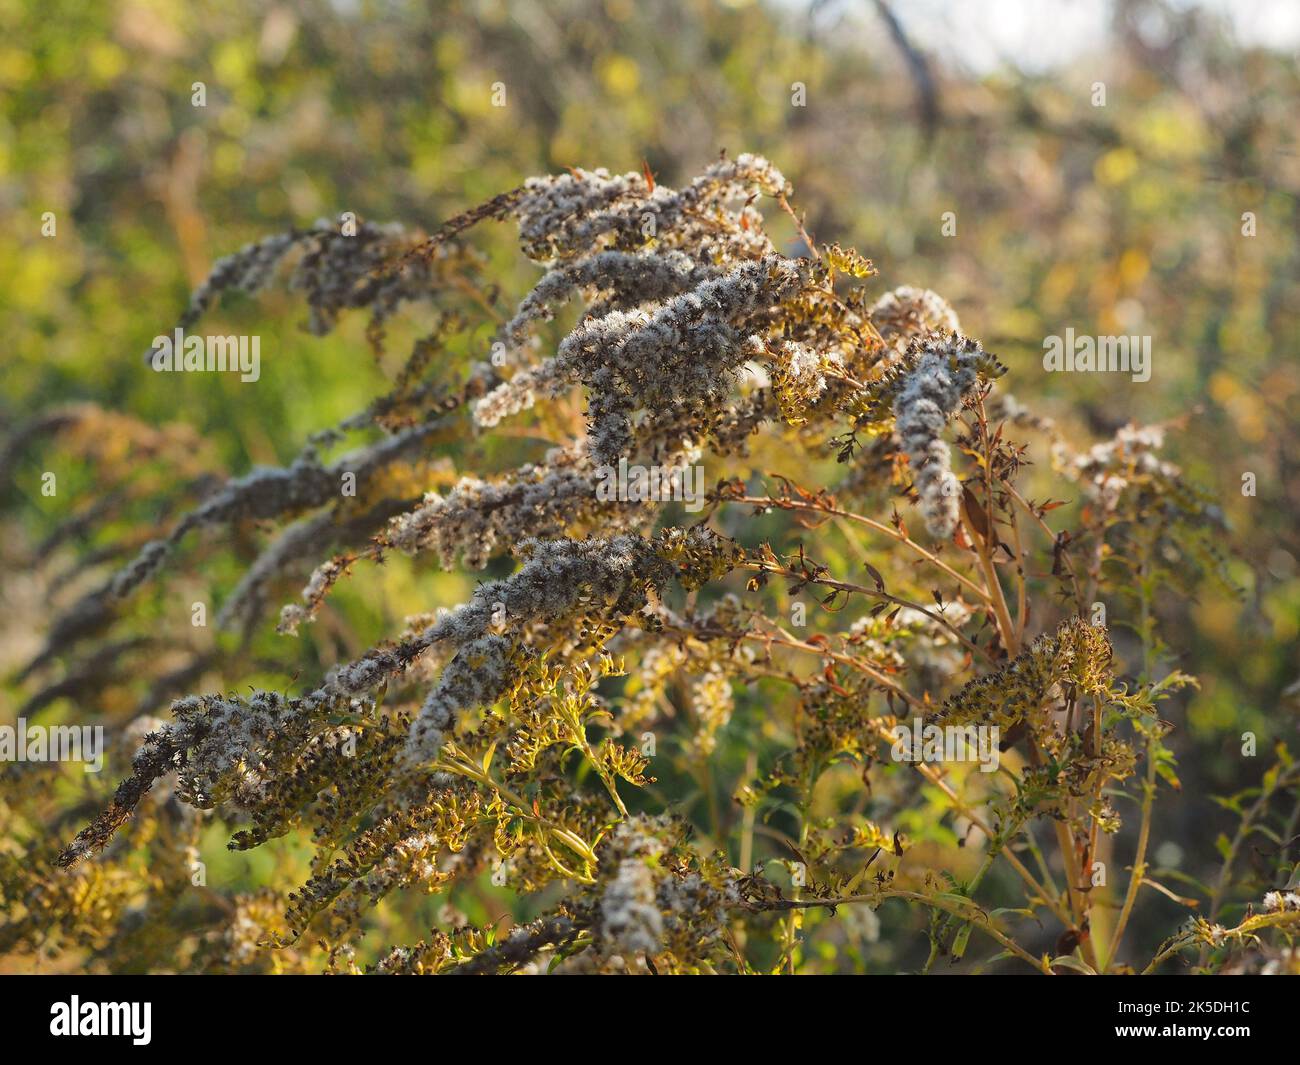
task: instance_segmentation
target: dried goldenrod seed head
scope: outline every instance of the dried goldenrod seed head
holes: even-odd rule
[[[908,351],[893,406],[897,433],[910,465],[919,507],[930,535],[944,540],[951,536],[959,520],[961,487],[952,471],[949,447],[942,435],[949,419],[957,412],[965,395],[970,392],[981,377],[995,376],[1001,370],[996,358],[985,352],[976,341],[954,333],[949,335],[931,334],[913,341]]]
[[[901,286],[880,297],[870,308],[868,315],[884,340],[901,350],[915,338],[933,332],[948,334],[960,331],[960,323],[956,312],[941,296],[929,289],[906,286]]]

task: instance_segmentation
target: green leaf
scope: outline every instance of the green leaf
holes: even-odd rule
[[[963,956],[969,942],[973,926],[971,923],[965,923],[954,938],[951,952],[953,959],[959,959]]]

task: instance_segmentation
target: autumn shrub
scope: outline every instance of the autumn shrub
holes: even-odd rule
[[[804,233],[785,177],[764,158],[721,158],[678,191],[641,172],[574,171],[531,180],[423,235],[392,226],[326,221],[246,247],[218,263],[177,324],[187,333],[229,293],[257,293],[281,279],[309,305],[308,330],[326,334],[359,311],[373,358],[392,368],[391,390],[310,439],[294,462],[223,478],[198,440],[84,405],[37,416],[8,442],[12,453],[54,441],[87,464],[68,523],[107,531],[60,588],[33,587],[34,597],[78,594],[50,620],[23,676],[57,675],[26,704],[29,717],[64,696],[107,725],[115,792],[74,768],[18,762],[4,770],[3,948],[102,968],[199,971],[746,973],[869,969],[881,934],[928,943],[913,966],[1052,972],[1154,971],[1178,958],[1200,970],[1296,970],[1300,903],[1283,867],[1242,870],[1244,840],[1295,829],[1298,771],[1287,750],[1251,800],[1206,907],[1151,876],[1152,805],[1177,800],[1178,770],[1166,742],[1181,689],[1197,683],[1160,636],[1154,595],[1227,583],[1221,510],[1160,453],[1168,425],[1129,426],[1102,443],[1071,439],[1011,395],[1007,372],[938,293],[904,285],[873,295],[876,267],[859,253]],[[303,855],[302,881],[237,889],[208,882],[201,844],[215,823],[236,851]],[[422,609],[362,648],[334,600],[383,577],[389,563]],[[522,253],[542,271],[532,290],[511,304],[472,239],[476,225],[514,225]],[[1189,909],[1152,956],[1125,947],[1142,892],[1161,892]],[[459,606],[432,595],[438,570],[484,573]],[[404,359],[391,364],[389,329],[405,315],[427,327]],[[442,900],[426,928],[391,915],[418,892]],[[489,893],[510,919],[473,921],[461,907]],[[927,915],[919,928],[895,924],[893,899]],[[217,591],[192,603],[194,576],[205,572]],[[176,628],[208,628],[223,634],[198,644]],[[212,676],[237,677],[229,691],[196,686]]]

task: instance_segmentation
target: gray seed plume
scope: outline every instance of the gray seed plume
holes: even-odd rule
[[[908,355],[915,363],[906,373],[894,402],[897,434],[913,471],[913,481],[928,532],[936,538],[946,539],[953,534],[959,518],[960,483],[952,472],[950,450],[942,435],[947,422],[984,371],[996,361],[973,340],[954,333],[944,337],[936,333],[915,342]]]

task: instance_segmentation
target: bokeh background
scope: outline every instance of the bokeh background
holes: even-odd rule
[[[1130,421],[1170,423],[1169,455],[1221,502],[1237,597],[1219,588],[1161,599],[1172,663],[1202,678],[1176,717],[1183,797],[1159,814],[1154,861],[1168,879],[1208,877],[1233,815],[1213,800],[1257,783],[1276,741],[1296,742],[1300,669],[1300,359],[1299,11],[1287,0],[1229,3],[1152,0],[1035,3],[643,0],[213,3],[160,0],[0,0],[0,321],[0,434],[18,433],[40,409],[89,400],[156,426],[182,425],[158,446],[205,469],[235,472],[291,460],[310,433],[351,413],[384,388],[385,366],[370,358],[358,320],[319,340],[301,330],[302,308],[286,296],[227,301],[209,320],[211,331],[262,334],[262,379],[255,388],[201,374],[159,379],[140,362],[152,336],[168,328],[214,260],[263,235],[343,213],[426,228],[535,174],[573,166],[652,170],[667,185],[693,176],[724,149],[765,153],[788,175],[814,238],[854,246],[878,265],[881,290],[909,282],[944,293],[969,331],[1009,364],[1011,390],[1082,444]],[[40,648],[47,585],[35,576],[94,541],[50,537],[92,493],[93,463],[68,471],[72,491],[50,501],[38,493],[48,449],[39,443],[5,452],[0,718],[11,721],[41,685],[17,672]],[[1042,372],[1042,338],[1064,332],[1152,335],[1155,367],[1150,383]],[[340,590],[357,646],[392,629],[393,619],[423,607],[399,568],[370,587]],[[265,882],[290,849],[224,856],[216,829],[212,876],[251,886]],[[477,238],[512,299],[535,277],[502,227]],[[107,711],[58,693],[39,708],[50,722]],[[474,577],[432,574],[441,602],[455,602]],[[197,588],[232,577],[187,558],[180,570]],[[883,940],[863,964],[886,971],[906,962]],[[87,450],[127,447],[110,422]],[[1242,732],[1258,734],[1260,758],[1241,757]],[[42,236],[43,213],[54,212],[57,237]],[[492,106],[493,83],[506,85],[506,107]],[[1242,496],[1243,473],[1255,474],[1257,495]]]

